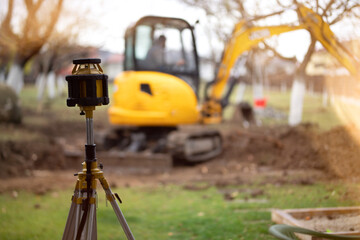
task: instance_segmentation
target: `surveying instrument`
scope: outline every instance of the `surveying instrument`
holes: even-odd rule
[[[96,106],[106,105],[109,103],[107,77],[100,66],[101,59],[78,59],[73,61],[74,66],[71,75],[65,76],[68,83],[68,92],[67,107],[73,107],[78,106],[80,109],[80,115],[84,115],[86,119],[86,128],[87,142],[85,146],[85,161],[82,163],[83,167],[82,171],[77,174],[78,178],[76,182],[74,193],[71,200],[71,205],[62,239],[65,240],[97,240],[96,206],[97,192],[96,194],[97,179],[106,193],[106,199],[110,202],[128,240],[133,240],[135,239],[117,202],[116,197],[121,204],[120,196],[112,193],[109,185],[102,172],[98,167],[96,156],[96,151],[94,142],[93,125],[93,112]]]

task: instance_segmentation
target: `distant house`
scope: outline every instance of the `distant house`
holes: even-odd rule
[[[266,78],[267,84],[274,86],[275,85],[279,86],[283,81],[288,82],[287,86],[291,84],[292,75],[294,74],[296,67],[296,59],[284,59],[277,56],[273,56],[269,55],[267,51],[262,50],[257,52],[256,57],[256,63],[261,65],[262,75]],[[200,60],[200,76],[202,80],[206,82],[210,81],[214,79],[215,75],[214,63],[209,59],[201,57]],[[251,78],[248,67],[249,65],[246,63],[249,55],[245,53],[241,55],[234,65],[231,73],[235,76],[240,75],[244,77],[245,75],[249,78]]]
[[[320,76],[318,75],[327,76],[346,76],[350,75],[346,68],[325,49],[323,48],[314,52],[308,65],[306,71],[307,74],[311,76]],[[349,41],[345,41],[341,44],[354,56],[359,56],[360,52],[360,40],[353,40]]]
[[[348,75],[347,70],[333,57],[324,49],[320,49],[313,53],[313,54],[310,61],[307,66],[306,71],[307,75],[312,76],[335,76]]]

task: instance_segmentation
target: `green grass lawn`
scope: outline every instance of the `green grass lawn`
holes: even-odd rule
[[[324,107],[322,102],[323,100],[321,95],[314,95],[306,94],[304,99],[303,108],[303,117],[302,122],[317,124],[321,130],[328,130],[334,127],[342,124],[330,104],[326,107]],[[267,106],[288,115],[290,107],[290,91],[283,93],[278,91],[268,90],[264,90],[264,96],[267,100]],[[288,120],[286,116],[286,118],[280,120],[268,119],[263,119],[263,124],[267,125],[282,124],[287,124]],[[245,92],[243,100],[253,104],[252,88],[248,87]],[[232,118],[234,111],[234,106],[230,106],[225,109],[224,114],[224,118],[228,120]],[[236,91],[235,90],[230,99],[234,101]]]
[[[220,190],[213,187],[199,191],[186,190],[180,186],[171,185],[155,187],[140,187],[116,189],[124,202],[121,206],[123,212],[126,217],[136,239],[221,239],[275,239],[268,235],[268,227],[272,226],[270,208],[294,208],[347,206],[357,204],[345,198],[347,189],[342,185],[332,184],[316,184],[311,186],[285,185],[280,187],[272,185],[246,185],[230,187]],[[8,194],[0,194],[1,211],[0,216],[0,239],[22,239],[61,239],[70,204],[71,191],[62,191],[60,192],[52,192],[42,196],[38,196],[27,192],[20,192],[16,199]],[[104,192],[100,188],[98,206],[98,239],[126,239],[109,203],[106,208],[104,197]],[[223,196],[224,191],[234,192],[235,199],[231,201],[226,201]],[[251,199],[251,194],[255,190],[262,193]]]
[[[277,186],[273,185],[247,185],[235,186],[225,190],[234,192],[236,198],[232,201],[226,201],[221,190],[214,188],[198,191],[186,190],[180,186],[171,185],[159,187],[140,187],[116,189],[123,201],[122,209],[136,238],[141,239],[243,239],[274,239],[267,233],[268,227],[272,226],[270,208],[302,208],[346,206],[355,205],[359,203],[346,199],[346,186],[340,184],[317,184],[308,186],[292,185]],[[70,205],[71,190],[56,192],[51,192],[43,196],[39,196],[26,192],[19,192],[18,198],[13,198],[10,193],[0,193],[0,239],[60,239],[62,234]],[[111,207],[105,207],[104,193],[101,189],[99,193],[98,216],[98,239],[126,239]],[[324,130],[340,124],[336,116],[331,108],[323,108],[321,104],[322,99],[318,96],[306,96],[304,104],[304,121],[310,121],[318,124]],[[83,121],[83,118],[78,116],[78,108],[66,108],[65,97],[61,97],[46,105],[46,111],[55,114],[61,121]],[[17,127],[11,129],[7,126],[0,126],[0,140],[14,140],[18,139],[39,140],[36,134]],[[289,106],[289,93],[270,92],[264,92],[270,106],[287,113]],[[36,92],[34,87],[26,87],[20,96],[23,107],[31,111],[39,111],[36,102]],[[42,114],[24,118],[24,123],[29,126],[50,124]],[[95,113],[95,119],[106,116],[107,107],[100,107]],[[259,189],[264,192],[252,200],[250,192]],[[252,103],[251,89],[247,89],[245,98]],[[225,111],[225,118],[230,118],[233,110],[231,107]],[[286,123],[287,119],[275,123]],[[264,124],[275,124],[270,120]]]
[[[51,101],[47,100],[40,104],[37,99],[37,91],[35,87],[27,85],[20,94],[20,100],[23,114],[22,125],[10,125],[0,124],[0,141],[40,141],[45,140],[43,136],[33,130],[33,127],[39,127],[54,124],[58,121],[70,124],[76,122],[84,123],[84,117],[79,116],[80,111],[78,107],[66,107],[66,101],[67,95],[59,96]],[[105,106],[97,107],[94,113],[95,121],[101,121],[107,123],[107,112],[109,105]],[[109,88],[109,92],[112,93],[112,88]]]
[[[33,86],[26,86],[20,94],[20,98],[23,108],[39,112],[48,112],[55,114],[59,120],[66,121],[83,121],[83,118],[78,116],[79,109],[77,107],[69,108],[66,105],[66,100],[67,96],[62,96],[50,101],[44,102],[41,110],[39,110],[39,104],[36,98],[36,88]],[[328,130],[341,124],[341,123],[335,112],[329,104],[328,107],[323,107],[321,95],[313,95],[306,94],[305,96],[303,108],[303,122],[308,122],[319,125],[320,129],[324,130]],[[290,91],[284,93],[277,91],[265,90],[264,95],[267,100],[267,106],[275,109],[287,115],[290,107]],[[47,119],[39,114],[35,116],[24,116],[24,122],[27,124],[46,124]],[[109,106],[101,106],[96,109],[95,113],[95,119],[103,118],[107,116],[107,111]],[[264,125],[287,124],[287,117],[281,120],[267,119],[262,119]],[[247,86],[243,99],[253,105],[252,88]],[[234,113],[234,106],[229,105],[224,112],[224,120],[230,120]],[[112,96],[112,86],[110,83],[109,92],[109,96]],[[235,95],[236,91],[234,91],[230,99],[234,102]],[[16,136],[16,134],[10,134],[10,138]]]
[[[77,107],[67,107],[66,104],[67,95],[59,96],[52,100],[48,99],[41,103],[37,100],[37,89],[31,85],[27,85],[20,94],[21,105],[24,109],[28,109],[32,111],[43,112],[50,112],[55,114],[60,120],[73,121],[83,121],[83,118],[80,118],[78,114],[80,109]],[[101,116],[105,114],[109,106],[105,106],[97,107],[95,113],[94,111],[95,116]],[[109,87],[109,95],[112,96],[112,87]],[[32,119],[28,120],[26,116],[24,116],[24,121],[33,121]],[[41,119],[36,119],[37,122]],[[42,104],[42,107],[39,105]]]

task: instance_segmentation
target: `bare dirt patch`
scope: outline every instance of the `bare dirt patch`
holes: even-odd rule
[[[204,181],[216,185],[223,185],[248,183],[254,180],[278,184],[290,183],[299,184],[310,184],[320,179],[339,178],[352,178],[357,176],[360,170],[356,167],[360,159],[360,151],[357,144],[350,136],[345,128],[338,127],[322,134],[316,126],[309,124],[304,124],[296,127],[282,126],[245,129],[234,125],[221,128],[224,142],[224,151],[222,155],[208,162],[192,166],[186,166],[171,168],[160,171],[149,169],[145,171],[130,171],[119,168],[116,161],[107,161],[103,159],[105,166],[105,174],[113,184],[127,186],[145,184],[183,183],[197,181]],[[33,189],[38,192],[39,184],[46,179],[52,179],[54,175],[61,176],[61,181],[54,181],[53,187],[63,187],[71,185],[75,179],[72,173],[81,170],[81,159],[67,158],[64,153],[64,146],[72,146],[74,150],[83,151],[85,128],[84,123],[60,121],[50,114],[45,116],[51,124],[38,125],[24,124],[20,126],[24,131],[35,132],[42,136],[40,141],[0,141],[0,191],[5,191],[13,189]],[[104,129],[109,126],[105,118],[96,121],[96,130]],[[28,112],[25,114],[36,115],[36,112]]]

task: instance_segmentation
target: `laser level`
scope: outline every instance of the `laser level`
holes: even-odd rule
[[[96,145],[94,144],[93,123],[93,112],[96,106],[107,105],[109,102],[107,77],[100,66],[101,59],[78,59],[73,61],[74,66],[71,75],[65,76],[68,83],[68,91],[67,106],[72,107],[78,106],[80,109],[80,115],[85,115],[86,119],[86,126],[87,142],[85,146],[85,158],[82,171],[77,174],[78,178],[76,182],[74,193],[71,200],[72,201],[62,240],[97,240],[96,208],[96,180],[99,180],[106,194],[106,198],[110,202],[128,240],[133,240],[135,239],[117,202],[116,197],[121,204],[119,196],[111,191],[110,187],[102,172],[98,167],[96,156]]]

